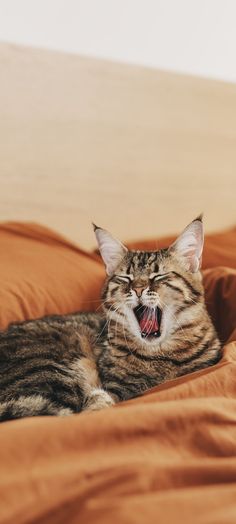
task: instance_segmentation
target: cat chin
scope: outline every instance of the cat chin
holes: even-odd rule
[[[156,348],[160,346],[166,339],[166,332],[165,328],[160,330],[160,335],[156,337],[147,337],[143,338],[141,333],[139,330],[139,335],[138,337],[139,341],[142,346],[148,348],[150,351],[152,348]]]

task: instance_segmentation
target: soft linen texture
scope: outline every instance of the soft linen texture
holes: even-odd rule
[[[177,379],[154,388],[143,396],[97,413],[81,414],[66,418],[41,417],[8,422],[1,425],[0,442],[0,522],[9,524],[34,523],[106,524],[115,523],[143,524],[148,522],[206,524],[234,524],[236,520],[236,295],[236,232],[214,235],[213,244],[206,239],[204,268],[207,268],[206,252],[210,268],[203,273],[207,304],[224,345],[223,358],[216,366]],[[86,307],[86,299],[93,310],[104,275],[103,268],[98,258],[84,252],[58,235],[38,226],[10,224],[0,227],[1,259],[1,293],[4,300],[1,304],[2,324],[32,315],[69,311]],[[5,312],[8,302],[12,304],[7,317]],[[24,285],[20,286],[20,280],[25,273]],[[217,265],[229,267],[214,267],[214,255]],[[42,295],[38,294],[37,281]],[[227,241],[230,233],[231,244]],[[65,276],[68,269],[70,276]]]

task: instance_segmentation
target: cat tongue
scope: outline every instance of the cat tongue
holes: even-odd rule
[[[139,322],[140,328],[142,333],[146,335],[151,335],[151,334],[156,332],[159,330],[159,326],[157,318],[156,310],[152,308],[145,308],[141,315],[140,316]]]

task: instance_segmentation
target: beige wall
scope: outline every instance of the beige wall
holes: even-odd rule
[[[34,220],[49,225],[90,248],[95,242],[90,226],[91,219],[123,239],[129,239],[164,234],[180,229],[200,212],[205,212],[206,229],[213,230],[235,224],[236,156],[236,85],[165,73],[138,67],[116,64],[57,53],[20,48],[1,44],[0,49],[1,82],[0,87],[0,180],[1,184],[0,203],[0,219]]]
[[[236,82],[236,63],[235,59],[236,39],[235,23],[236,17],[236,0],[35,0],[0,0],[0,40],[55,49],[103,58],[193,74]]]

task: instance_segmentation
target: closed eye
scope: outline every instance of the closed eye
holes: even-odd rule
[[[167,273],[161,275],[159,274],[151,274],[149,278],[152,281],[158,281],[166,278],[170,273],[171,272],[167,272]]]
[[[128,283],[131,283],[132,279],[133,281],[133,276],[129,275],[131,276],[125,275],[115,275],[115,278],[116,280]]]

